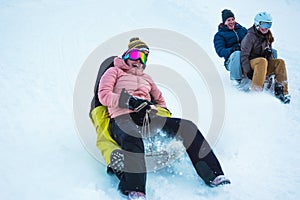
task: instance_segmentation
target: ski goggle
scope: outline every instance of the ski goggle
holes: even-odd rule
[[[136,60],[140,60],[142,64],[146,64],[147,59],[147,55],[142,51],[138,50],[133,50],[129,52],[123,56],[123,60],[127,60],[128,59],[136,61]]]
[[[269,28],[267,29],[271,28],[272,24],[272,22],[260,22],[259,25],[261,28]]]

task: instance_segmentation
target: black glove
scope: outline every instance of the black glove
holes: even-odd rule
[[[152,103],[148,101],[143,99],[137,98],[131,95],[123,88],[120,95],[119,102],[119,107],[123,108],[127,108],[131,110],[133,110],[137,112],[143,111],[144,112],[151,109],[150,105],[152,105]]]
[[[252,80],[253,76],[253,70],[251,70],[246,73],[246,74],[248,78]]]
[[[239,44],[238,46],[236,46],[232,47],[232,52],[237,51],[241,51],[241,48]]]
[[[264,50],[264,54],[266,58],[267,58],[271,57],[272,53],[272,49],[270,48],[265,48]]]

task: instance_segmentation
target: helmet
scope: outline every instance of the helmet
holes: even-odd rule
[[[265,22],[271,24],[272,24],[272,18],[270,14],[266,12],[261,12],[257,14],[254,19],[254,24],[256,27],[260,27],[258,26],[262,23],[260,22]]]

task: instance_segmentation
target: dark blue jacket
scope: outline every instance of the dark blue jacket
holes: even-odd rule
[[[232,52],[234,51],[233,48],[238,47],[240,47],[240,43],[247,33],[247,29],[239,24],[237,22],[234,29],[235,30],[229,30],[227,26],[222,23],[218,26],[218,31],[215,35],[213,40],[215,49],[219,57],[224,57],[225,61],[226,62]]]

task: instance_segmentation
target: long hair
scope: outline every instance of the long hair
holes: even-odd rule
[[[266,37],[266,40],[268,44],[272,44],[274,42],[274,38],[272,33],[271,30],[269,30],[265,37]]]
[[[255,31],[259,34],[264,36],[266,44],[269,46],[274,42],[274,38],[272,33],[270,29],[268,31],[266,34],[262,34],[259,29],[259,26],[257,26],[253,25]]]

